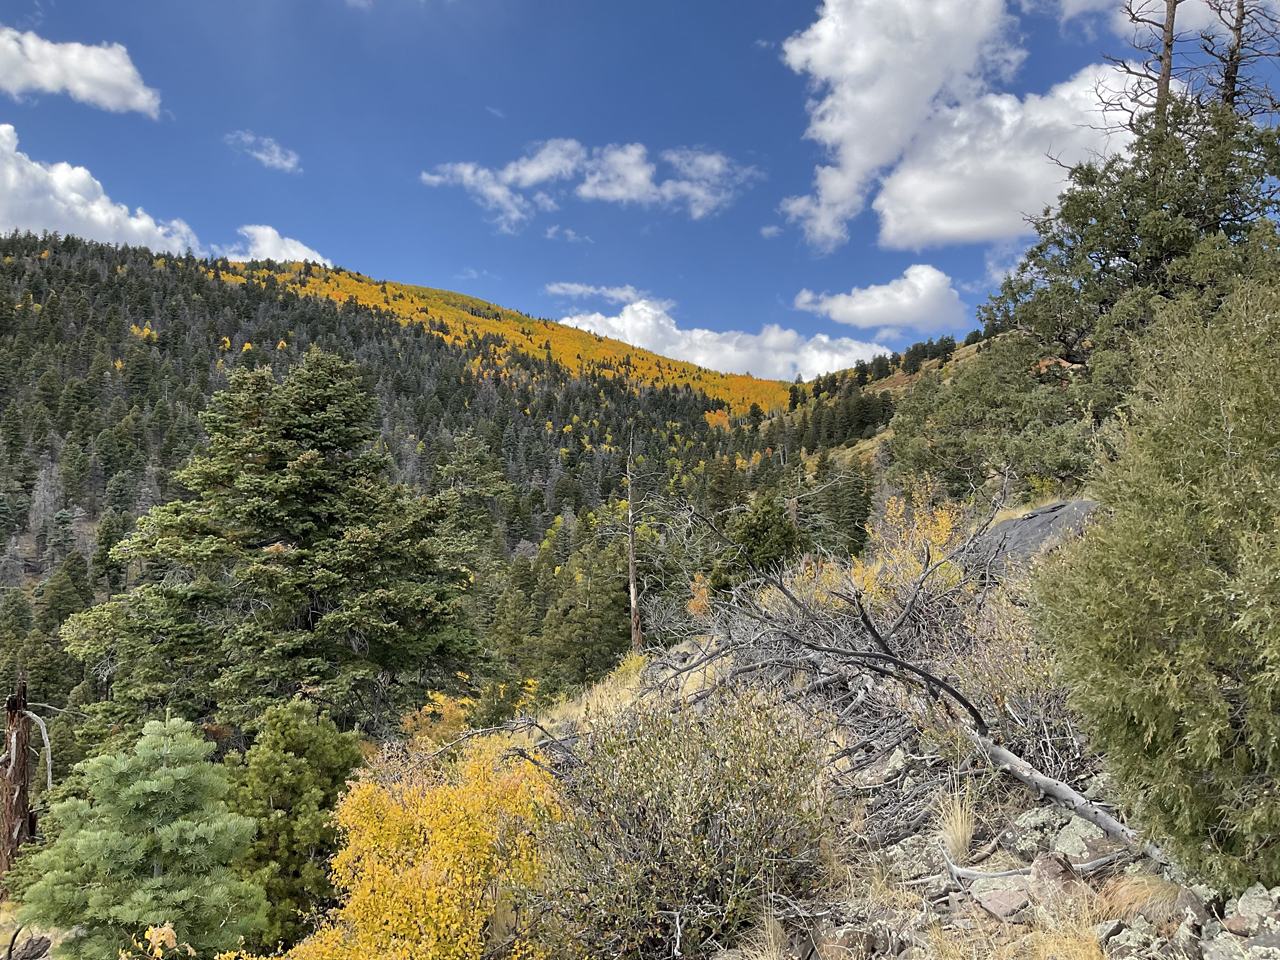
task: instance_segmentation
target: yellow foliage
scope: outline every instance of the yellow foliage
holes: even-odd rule
[[[925,569],[926,562],[935,563],[958,546],[968,534],[964,505],[948,498],[938,482],[926,476],[909,484],[903,495],[887,498],[883,518],[870,528],[867,555],[875,558],[871,563],[855,562],[852,574],[853,581],[873,599],[892,587],[913,583]],[[955,580],[959,572],[943,568],[936,574],[942,581]]]
[[[145,341],[151,342],[156,340],[156,335],[149,325],[149,324],[140,329],[136,324],[130,324],[130,331],[133,335]]]
[[[342,905],[324,927],[287,954],[295,960],[480,960],[509,935],[510,904],[505,892],[533,881],[538,872],[538,854],[533,828],[540,818],[556,815],[551,779],[527,761],[508,757],[506,739],[490,737],[471,740],[452,761],[427,762],[411,753],[394,761],[384,759],[372,774],[355,783],[340,804],[335,817],[346,842],[333,863],[333,879],[342,896]],[[536,957],[531,946],[516,941],[507,952],[512,957]]]
[[[426,705],[401,719],[401,728],[408,737],[411,748],[429,749],[447,743],[469,729],[468,715],[474,703],[471,699],[450,697],[440,693],[431,693]]]
[[[555,360],[571,369],[594,366],[638,384],[687,385],[728,403],[734,412],[742,415],[755,402],[765,411],[784,409],[789,399],[790,384],[737,374],[723,374],[683,361],[668,359],[626,343],[547,320],[536,320],[487,302],[444,290],[390,282],[380,283],[368,277],[345,270],[313,267],[310,276],[302,274],[301,264],[281,264],[275,277],[280,286],[303,296],[322,296],[343,304],[351,298],[362,305],[392,312],[401,324],[444,321],[449,332],[439,334],[455,345],[488,334],[502,336],[506,345],[495,350],[498,358],[515,349],[543,357],[548,351]],[[251,274],[243,264],[231,264],[231,270],[222,274],[224,280],[242,282]],[[728,429],[728,415],[722,410],[706,414],[709,423]],[[260,269],[251,275],[264,280],[268,272]]]

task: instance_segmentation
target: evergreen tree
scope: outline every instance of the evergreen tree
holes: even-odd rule
[[[109,508],[104,511],[97,533],[97,546],[92,559],[92,563],[95,580],[105,583],[108,596],[120,587],[123,579],[124,565],[117,559],[113,557],[111,551],[123,539],[124,531],[120,515],[113,509]]]
[[[327,865],[336,848],[336,831],[331,818],[339,794],[362,758],[355,735],[342,732],[312,705],[297,701],[267,710],[254,744],[241,759],[237,754],[228,758],[233,784],[231,798],[235,811],[258,821],[257,836],[236,865],[243,877],[265,890],[268,905],[266,925],[253,942],[271,952],[294,944],[310,931],[308,918],[318,916],[336,904]]]
[[[620,541],[604,546],[589,542],[572,554],[557,576],[558,595],[544,618],[539,638],[539,674],[548,681],[547,693],[573,688],[596,681],[608,673],[630,646],[629,594],[627,588],[625,549]]]
[[[279,384],[268,367],[238,373],[202,416],[210,445],[176,476],[198,499],[153,508],[115,554],[151,565],[151,581],[77,617],[67,628],[73,651],[85,658],[113,654],[123,666],[113,679],[113,694],[99,713],[131,722],[169,707],[192,719],[214,717],[249,727],[272,705],[286,703],[303,690],[347,723],[390,723],[399,714],[379,676],[403,675],[402,695],[440,678],[468,647],[454,615],[461,577],[443,567],[431,543],[442,522],[443,507],[384,480],[388,457],[365,448],[372,438],[373,403],[351,365],[316,351]]]
[[[304,690],[346,724],[390,724],[407,703],[389,701],[391,691],[408,701],[425,696],[424,687],[452,676],[471,646],[455,615],[461,575],[442,566],[432,542],[443,521],[443,506],[386,482],[387,457],[366,448],[373,435],[374,400],[361,388],[354,365],[315,351],[280,383],[268,367],[238,372],[202,416],[209,446],[175,476],[197,499],[157,507],[138,521],[137,531],[116,550],[119,558],[151,565],[151,581],[76,617],[66,628],[74,652],[85,658],[115,657],[121,667],[112,680],[112,699],[95,707],[105,720],[127,724],[170,708],[191,719],[215,717],[248,728],[272,705],[285,703]],[[380,677],[403,677],[394,687]]]
[[[1116,458],[1105,464],[1093,488],[1102,508],[1085,536],[1067,547],[1036,576],[1037,630],[1057,650],[1077,706],[1091,724],[1093,739],[1152,838],[1185,864],[1239,890],[1258,880],[1269,886],[1280,882],[1280,799],[1280,684],[1274,666],[1280,656],[1280,617],[1275,586],[1280,577],[1280,468],[1274,452],[1280,448],[1280,384],[1274,373],[1280,362],[1280,266],[1272,228],[1257,246],[1272,278],[1266,285],[1243,282],[1217,310],[1218,290],[1188,296],[1164,311]],[[1238,277],[1221,245],[1214,245],[1208,258]]]
[[[200,739],[187,721],[149,722],[133,750],[94,758],[77,765],[85,795],[62,801],[51,810],[57,836],[46,848],[27,854],[26,874],[39,878],[22,892],[19,923],[71,931],[58,950],[76,960],[115,960],[151,927],[172,923],[178,942],[188,944],[199,957],[235,949],[244,937],[253,935],[264,925],[266,905],[261,888],[235,878],[229,866],[245,852],[255,828],[253,819],[230,812],[223,799],[229,790],[226,771],[206,761],[214,746]]]

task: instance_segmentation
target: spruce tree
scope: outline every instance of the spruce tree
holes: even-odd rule
[[[215,747],[197,736],[191,724],[175,719],[148,723],[140,740],[130,751],[96,757],[77,765],[85,795],[62,801],[51,810],[57,837],[48,846],[28,855],[25,874],[39,878],[22,893],[18,923],[72,931],[59,947],[60,954],[79,960],[115,960],[151,927],[171,923],[179,942],[189,944],[198,957],[231,950],[263,927],[266,905],[261,888],[236,878],[229,867],[244,853],[255,830],[255,821],[227,809],[228,778],[225,769],[206,760]]]
[[[136,532],[114,551],[118,559],[143,563],[148,581],[72,619],[64,631],[75,653],[88,661],[110,656],[119,664],[109,700],[93,707],[103,721],[128,725],[170,709],[189,719],[213,719],[251,730],[266,710],[304,691],[344,725],[388,725],[431,686],[454,675],[471,648],[456,612],[463,575],[441,563],[436,536],[445,522],[445,506],[387,482],[387,455],[368,448],[374,437],[375,400],[363,389],[354,365],[316,350],[279,383],[269,367],[237,371],[226,391],[215,396],[201,418],[210,441],[175,477],[195,498],[156,507],[138,520]]]

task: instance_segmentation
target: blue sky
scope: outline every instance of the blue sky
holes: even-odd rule
[[[238,256],[319,257],[377,277],[454,289],[533,314],[560,319],[714,367],[784,378],[842,367],[879,349],[973,328],[973,310],[1025,242],[1023,216],[1053,199],[1062,175],[1046,154],[1071,161],[1120,144],[1100,133],[1092,88],[1110,79],[1100,54],[1122,52],[1112,0],[830,0],[823,4],[759,0],[225,0],[218,4],[11,0],[0,17],[0,224]]]

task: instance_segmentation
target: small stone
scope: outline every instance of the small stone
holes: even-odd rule
[[[1191,921],[1199,931],[1209,922],[1210,916],[1201,898],[1192,888],[1182,887],[1179,891],[1175,906],[1175,915]]]
[[[1274,931],[1267,931],[1251,938],[1245,944],[1248,960],[1280,960],[1280,932]]]
[[[1243,960],[1246,956],[1243,946],[1236,938],[1229,936],[1224,936],[1207,941],[1201,941],[1201,951],[1203,960]]]
[[[1087,841],[1100,841],[1106,839],[1106,834],[1098,826],[1078,816],[1072,816],[1071,820],[1060,830],[1052,842],[1051,849],[1077,859],[1089,858],[1090,850]]]
[[[1055,836],[1069,821],[1070,815],[1055,807],[1042,806],[1023,812],[1000,837],[1000,845],[1028,861],[1033,860],[1038,853],[1048,851]]]
[[[1113,960],[1133,960],[1140,957],[1147,952],[1153,943],[1153,938],[1135,927],[1128,927],[1111,938],[1107,944],[1107,956]]]
[[[1237,906],[1238,913],[1258,923],[1264,915],[1275,911],[1277,907],[1276,902],[1271,896],[1268,890],[1260,882],[1247,889],[1240,897]]]
[[[1247,916],[1237,912],[1226,918],[1223,923],[1224,928],[1230,933],[1242,937],[1247,937],[1257,932],[1259,925],[1258,918]]]
[[[1055,902],[1075,896],[1087,889],[1078,876],[1066,854],[1061,852],[1050,852],[1038,855],[1032,864],[1030,876],[1030,887],[1036,898],[1043,902]]]
[[[824,933],[817,944],[816,955],[823,960],[839,960],[853,957],[862,958],[869,957],[876,947],[876,937],[867,931],[855,926],[846,926]]]
[[[1119,919],[1113,919],[1097,924],[1094,928],[1094,932],[1099,944],[1105,946],[1114,937],[1126,928],[1123,920]]]
[[[999,920],[1007,920],[1031,903],[1029,885],[1024,877],[1012,877],[1008,878],[988,878],[974,881],[969,891],[981,906]]]
[[[1198,934],[1200,926],[1189,917],[1180,924],[1170,941],[1173,948],[1173,954],[1181,960],[1202,960],[1202,952]]]

